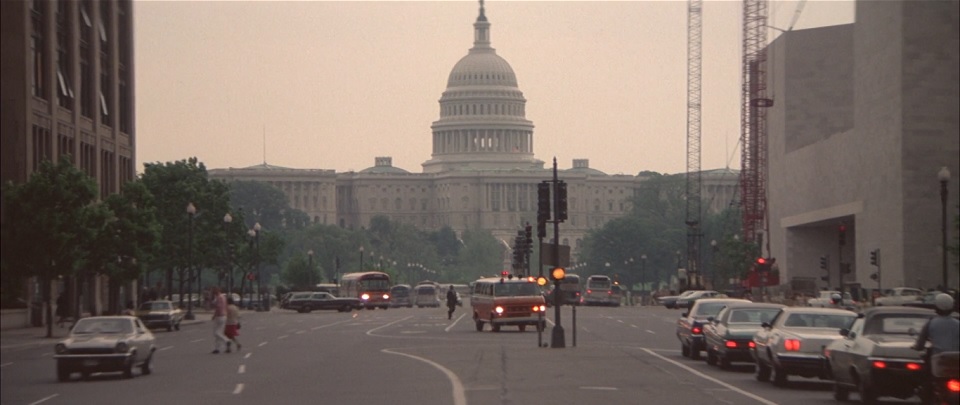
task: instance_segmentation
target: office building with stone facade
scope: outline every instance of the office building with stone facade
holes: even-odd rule
[[[267,182],[284,191],[292,206],[307,213],[314,222],[356,229],[367,226],[373,216],[382,215],[429,231],[448,226],[458,232],[470,229],[487,230],[508,247],[526,223],[536,224],[538,183],[553,179],[553,162],[546,163],[534,156],[534,124],[525,117],[525,100],[511,65],[497,54],[490,41],[490,25],[482,6],[474,25],[474,42],[467,55],[457,62],[448,76],[447,87],[440,98],[439,118],[431,124],[432,148],[430,158],[423,163],[421,173],[412,173],[392,165],[392,157],[375,157],[373,166],[357,172],[336,172],[328,170],[292,169],[263,164],[244,168],[210,169],[210,177],[227,180],[255,180]],[[590,167],[588,159],[575,159],[571,162],[558,162],[558,178],[568,184],[568,220],[561,225],[560,243],[571,246],[575,255],[588,231],[628,213],[636,189],[646,178],[641,175],[607,174]],[[729,206],[737,193],[738,176],[736,171],[724,169],[704,172],[703,183],[704,208],[717,212]]]
[[[943,252],[944,206],[948,244],[956,243],[954,220],[958,214],[958,176],[960,172],[960,94],[958,82],[960,38],[957,1],[858,1],[853,24],[792,31],[781,35],[768,46],[768,94],[773,94],[774,106],[768,110],[770,255],[776,257],[784,280],[803,276],[817,281],[820,287],[838,287],[840,262],[850,265],[850,273],[842,275],[845,286],[886,289],[901,286],[932,288],[941,284],[945,264],[951,287],[957,288],[957,260]],[[947,203],[941,202],[941,183],[937,175],[945,166],[952,175],[947,182]],[[826,274],[819,266],[819,257],[828,256],[830,283],[819,280]],[[870,252],[879,250],[880,266],[871,265]],[[846,230],[845,244],[840,246],[839,229],[842,224]]]

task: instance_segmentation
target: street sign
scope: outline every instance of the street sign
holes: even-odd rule
[[[565,268],[570,266],[570,246],[566,245],[557,245],[559,248],[559,263],[554,263],[554,256],[555,258],[554,249],[555,245],[551,243],[541,243],[540,256],[543,265],[550,266],[564,267]]]

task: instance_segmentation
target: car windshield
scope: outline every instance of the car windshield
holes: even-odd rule
[[[141,305],[140,310],[167,310],[171,309],[171,304],[167,302],[146,302]]]
[[[698,292],[698,290],[689,290],[680,294],[678,297],[683,298],[688,297]]]
[[[500,283],[495,285],[495,289],[494,296],[532,296],[541,295],[536,285],[532,283]]]
[[[781,310],[778,308],[759,308],[755,309],[736,309],[731,311],[728,323],[733,324],[759,324],[764,322],[768,322]]]
[[[364,289],[373,290],[389,290],[391,286],[389,279],[383,278],[385,279],[366,279],[361,281],[360,283]]]
[[[611,282],[609,278],[588,278],[587,288],[594,289],[609,289],[611,285]]]
[[[72,331],[75,334],[129,334],[133,330],[131,322],[125,319],[99,319],[88,318],[79,320]]]
[[[703,303],[697,300],[698,304],[694,313],[690,314],[694,316],[701,317],[716,316],[721,310],[727,306],[727,303],[720,302],[716,303]]]
[[[911,334],[911,329],[915,332],[921,330],[933,314],[920,314],[912,315],[900,314],[892,314],[892,315],[872,317],[865,325],[864,330],[864,335],[877,334]]]
[[[395,288],[391,289],[391,296],[397,297],[397,298],[401,297],[405,297],[409,296],[409,289],[407,288]]]
[[[835,329],[847,328],[857,317],[853,314],[848,315],[844,314],[831,314],[809,313],[795,313],[789,315],[783,324],[784,327],[797,328],[837,328]]]
[[[430,286],[423,286],[417,288],[417,294],[422,295],[432,295],[436,293],[435,288]]]

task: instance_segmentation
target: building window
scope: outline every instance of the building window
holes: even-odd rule
[[[398,197],[398,198],[395,199],[395,201],[394,205],[395,211],[401,211],[402,209],[402,199]]]
[[[42,162],[52,160],[53,154],[52,138],[50,129],[37,125],[32,125],[32,140],[33,154],[32,171],[34,172],[38,170]]]
[[[73,77],[71,46],[71,27],[69,11],[69,7],[70,3],[61,1],[57,3],[57,37],[58,41],[57,45],[58,55],[58,83],[59,87],[58,96],[59,105],[64,108],[73,110],[74,94],[71,81]]]
[[[33,62],[31,80],[31,90],[33,95],[42,99],[46,99],[46,60],[44,56],[45,44],[45,37],[44,39],[45,28],[44,24],[47,1],[35,0],[31,2],[31,23],[32,21],[31,46],[32,60]]]

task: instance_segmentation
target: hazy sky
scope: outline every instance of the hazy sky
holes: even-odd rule
[[[418,174],[431,155],[431,123],[439,118],[439,101],[453,65],[472,47],[477,1],[406,2],[316,1],[139,1],[135,2],[137,135],[137,171],[144,162],[163,162],[196,156],[210,168],[245,167],[263,162],[266,133],[266,162],[278,166],[356,171],[372,166],[376,156],[393,156],[393,165]],[[555,2],[486,1],[493,48],[512,65],[526,100],[526,117],[534,123],[534,153],[549,166],[555,156],[561,169],[569,168],[573,159],[588,158],[591,167],[609,173],[635,174],[643,170],[672,173],[686,171],[687,1]],[[702,169],[739,168],[739,138],[741,1],[706,1],[703,9],[702,140]],[[853,22],[854,4],[849,1],[808,1],[794,30]],[[770,1],[770,25],[785,29],[793,18],[798,1]]]

